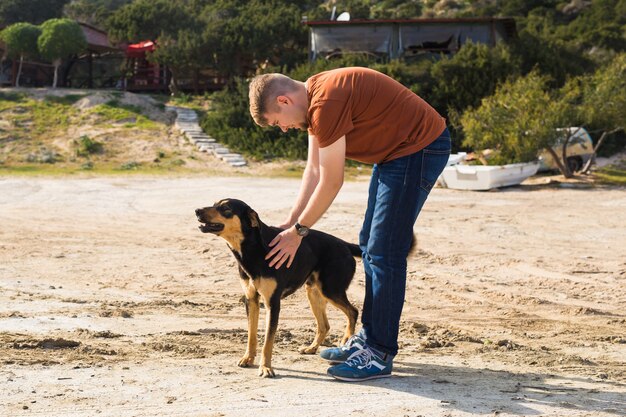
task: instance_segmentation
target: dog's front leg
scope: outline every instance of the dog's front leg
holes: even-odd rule
[[[245,291],[245,303],[248,322],[248,333],[247,348],[244,356],[238,361],[238,366],[243,367],[248,367],[254,364],[257,348],[257,335],[259,315],[259,294],[255,291],[249,291],[245,282],[242,282]]]
[[[272,354],[274,341],[277,329],[280,309],[280,294],[274,294],[269,300],[265,298],[264,302],[266,307],[266,323],[265,340],[262,351],[262,358],[259,370],[259,376],[264,377],[274,377],[275,373],[271,365]]]

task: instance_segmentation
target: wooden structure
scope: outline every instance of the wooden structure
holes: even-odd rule
[[[81,55],[65,60],[60,70],[61,86],[80,88],[110,88],[115,87],[121,76],[120,68],[124,58],[123,50],[111,44],[106,33],[99,29],[83,23],[79,23],[87,42],[87,48]],[[51,86],[53,77],[54,68],[51,64],[39,61],[25,60],[22,66],[22,73],[20,79],[20,86],[38,87]],[[0,85],[15,85],[19,60],[15,59],[5,59],[2,64],[2,71],[0,71]],[[6,46],[0,42],[0,56],[4,56]]]
[[[123,89],[130,91],[154,91],[165,92],[168,90],[169,72],[166,67],[148,61],[147,54],[154,51],[157,46],[153,41],[148,40],[134,44],[127,45],[125,51],[126,62],[125,63],[126,73],[123,79]]]
[[[405,58],[425,54],[453,54],[465,43],[469,42],[486,44],[492,46],[499,42],[516,37],[516,26],[513,18],[452,18],[448,19],[406,19],[384,20],[324,21],[304,22],[309,28],[309,57],[311,61],[321,58],[328,59],[339,55],[360,53],[383,59]]]

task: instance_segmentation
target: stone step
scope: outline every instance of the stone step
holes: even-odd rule
[[[197,132],[203,132],[201,127],[197,125],[184,125],[176,124],[176,127],[180,130],[184,131]]]
[[[222,160],[227,163],[231,164],[241,162],[245,162],[245,160],[241,158],[234,159],[228,158],[222,159]]]
[[[195,139],[210,138],[210,136],[203,132],[185,132],[187,137],[188,137],[191,139]]]
[[[185,133],[194,134],[204,134],[204,131],[199,127],[181,127],[183,128],[178,128]]]
[[[243,158],[240,154],[236,153],[228,153],[226,154],[220,154],[220,158],[224,160],[239,159],[243,159]]]
[[[190,140],[192,141],[198,139],[210,139],[211,137],[202,132],[203,133],[195,132],[185,132],[185,136]]]
[[[229,149],[224,147],[216,147],[213,149],[213,153],[218,156],[230,153]]]
[[[202,139],[200,140],[196,140],[192,141],[196,146],[207,145],[211,145],[214,147],[220,146],[219,145],[215,140],[216,139]]]
[[[189,141],[196,145],[199,151],[210,153],[226,162],[231,166],[236,167],[242,167],[248,164],[241,154],[231,152],[228,148],[218,142],[213,138],[205,133],[199,125],[197,113],[193,110],[182,107],[170,106],[166,106],[165,111],[173,111],[178,115],[174,124],[176,128],[180,130]]]
[[[210,152],[212,153],[215,148],[215,145],[211,144],[202,144],[198,146],[198,149],[202,152]]]

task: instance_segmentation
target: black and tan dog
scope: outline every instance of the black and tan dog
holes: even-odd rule
[[[354,257],[361,257],[361,250],[357,245],[348,243],[328,234],[313,230],[303,239],[290,268],[283,266],[279,270],[269,266],[265,256],[270,251],[269,244],[282,229],[268,226],[259,220],[258,214],[242,201],[233,199],[224,199],[212,206],[196,210],[197,219],[203,224],[198,228],[204,233],[212,233],[226,240],[238,263],[241,284],[243,288],[248,319],[248,337],[247,350],[237,365],[244,367],[253,365],[256,354],[260,297],[267,311],[265,338],[259,372],[260,376],[271,377],[275,375],[271,365],[272,350],[279,317],[281,299],[305,285],[309,302],[317,323],[316,336],[310,346],[301,348],[300,353],[314,354],[330,330],[325,308],[328,301],[347,315],[347,324],[342,344],[354,333],[358,311],[348,300],[346,292],[354,275],[356,263]]]

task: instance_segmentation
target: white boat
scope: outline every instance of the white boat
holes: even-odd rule
[[[521,184],[520,183],[531,176],[536,174],[540,164],[539,162],[532,162],[528,163],[520,163],[497,166],[469,165],[454,165],[445,167],[442,174],[443,185],[448,188],[466,190],[487,190],[495,188]]]
[[[458,164],[462,162],[466,159],[468,153],[464,152],[460,152],[455,154],[450,154],[449,158],[447,162],[446,166],[450,166]],[[443,175],[440,175],[437,180],[436,184],[440,187],[446,187],[446,185],[443,179]]]
[[[468,153],[464,152],[460,152],[455,154],[450,154],[449,158],[447,162],[446,166],[449,166],[458,164],[462,162],[466,159]]]

